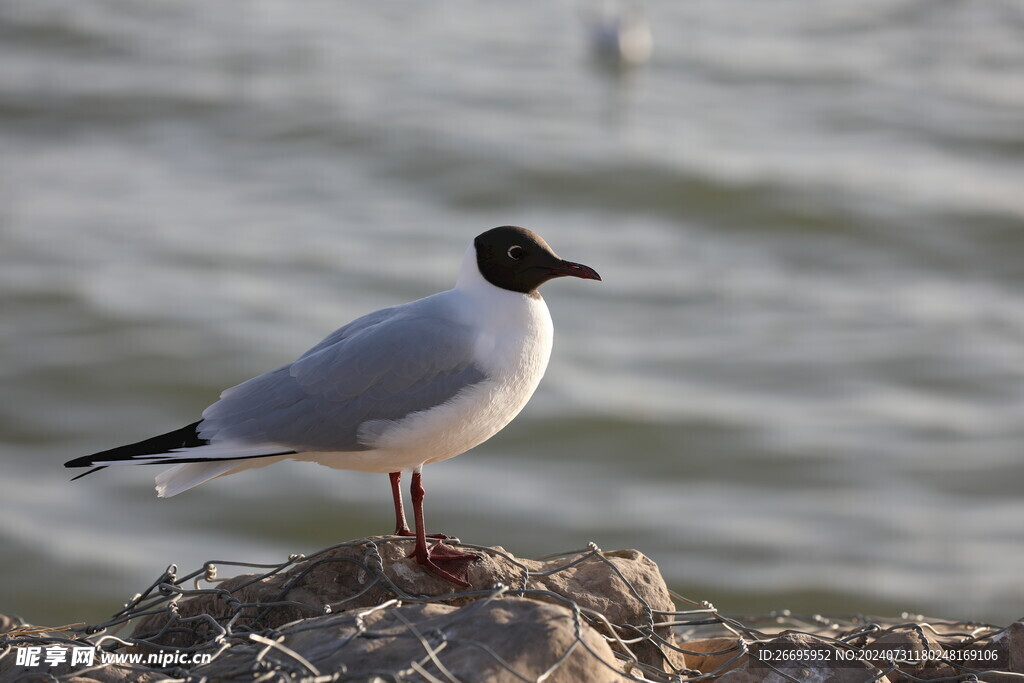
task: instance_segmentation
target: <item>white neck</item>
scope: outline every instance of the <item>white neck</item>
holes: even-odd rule
[[[473,289],[478,290],[484,287],[495,287],[483,278],[478,268],[475,244],[471,243],[465,253],[461,263],[458,277],[454,288],[465,291]]]

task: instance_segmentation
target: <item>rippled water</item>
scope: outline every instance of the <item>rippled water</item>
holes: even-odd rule
[[[448,288],[468,240],[491,226],[515,222],[540,231],[562,256],[595,266],[605,282],[557,281],[544,288],[556,325],[556,347],[548,375],[524,415],[483,447],[425,472],[430,527],[528,556],[583,546],[637,547],[657,560],[675,588],[735,613],[787,607],[817,611],[911,611],[1005,621],[1024,613],[1018,569],[1024,554],[1024,120],[1024,7],[1016,0],[914,0],[650,3],[655,55],[644,69],[614,75],[591,64],[576,4],[451,2],[440,5],[251,1],[0,0],[0,521],[2,609],[42,623],[99,619],[172,562],[191,568],[211,557],[262,562],[391,528],[387,478],[290,463],[221,480],[166,501],[153,497],[151,470],[109,471],[70,485],[63,461],[192,422],[221,389],[290,360],[355,315]]]

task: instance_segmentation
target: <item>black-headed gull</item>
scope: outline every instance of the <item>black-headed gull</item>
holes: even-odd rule
[[[155,477],[159,497],[170,497],[216,477],[288,459],[311,461],[335,468],[390,474],[396,521],[395,535],[417,537],[412,556],[433,574],[466,586],[468,565],[479,557],[438,542],[428,546],[424,527],[422,466],[452,458],[482,443],[506,426],[524,408],[545,372],[552,348],[553,328],[549,312],[537,289],[548,280],[563,276],[601,280],[593,268],[560,259],[540,236],[521,227],[503,226],[481,233],[467,250],[454,288],[413,302],[369,313],[337,330],[293,362],[224,391],[219,400],[203,412],[202,419],[176,431],[67,462],[66,467],[103,467],[126,464],[175,465]],[[413,470],[411,489],[416,529],[414,534],[406,523],[399,484],[402,471]]]

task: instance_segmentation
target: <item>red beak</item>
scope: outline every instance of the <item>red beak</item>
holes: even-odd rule
[[[556,276],[571,276],[586,279],[601,281],[602,279],[598,273],[592,268],[582,264],[562,260],[559,264],[551,268],[551,272]]]

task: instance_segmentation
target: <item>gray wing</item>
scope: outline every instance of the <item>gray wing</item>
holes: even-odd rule
[[[230,440],[256,444],[274,443],[288,446],[297,451],[359,451],[373,447],[358,440],[359,425],[371,420],[395,420],[444,403],[466,388],[486,379],[486,374],[473,364],[473,335],[467,327],[435,317],[418,315],[401,306],[367,315],[334,332],[293,363],[257,377],[225,391],[219,401],[204,411],[199,435],[215,442]]]

